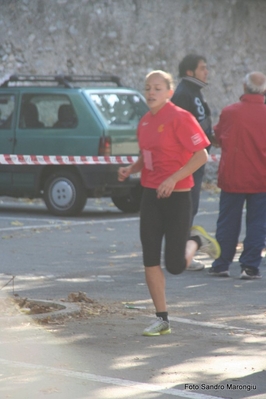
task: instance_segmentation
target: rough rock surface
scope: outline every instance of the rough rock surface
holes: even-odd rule
[[[203,91],[212,111],[214,122],[216,122],[222,107],[237,100],[242,92],[242,77],[251,70],[266,71],[265,39],[266,27],[266,0],[90,0],[4,0],[0,1],[0,77],[14,72],[28,74],[53,74],[57,73],[84,74],[111,73],[121,76],[123,83],[142,91],[144,75],[152,69],[163,69],[172,73],[177,80],[177,66],[182,57],[189,52],[196,51],[207,56],[210,73],[209,87]],[[214,164],[210,164],[209,169],[215,168]]]

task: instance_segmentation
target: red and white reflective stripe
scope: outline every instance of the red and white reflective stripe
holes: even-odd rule
[[[24,155],[4,154],[0,154],[0,164],[5,165],[71,165],[104,164],[129,164],[134,162],[139,158],[136,156],[109,156],[111,157],[103,156],[63,156],[35,155]]]
[[[0,154],[0,164],[5,165],[81,165],[112,164],[129,164],[134,162],[139,158],[136,156],[75,156],[63,156],[35,155],[26,155],[4,154]],[[220,162],[220,155],[212,155],[208,154],[208,162]]]

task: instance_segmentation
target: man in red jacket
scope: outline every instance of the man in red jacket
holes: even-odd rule
[[[264,101],[264,94],[266,87],[266,76],[260,72],[251,72],[244,78],[244,93],[241,97],[239,102],[231,105],[223,109],[218,123],[214,128],[216,140],[221,147],[221,157],[218,174],[218,185],[221,189],[219,215],[217,223],[216,238],[221,248],[221,256],[213,262],[209,274],[214,276],[229,277],[229,267],[235,255],[241,228],[241,222],[244,204],[246,204],[246,234],[243,244],[243,250],[239,259],[241,267],[240,279],[256,279],[261,278],[259,268],[262,258],[261,253],[265,245],[266,230],[266,108]]]

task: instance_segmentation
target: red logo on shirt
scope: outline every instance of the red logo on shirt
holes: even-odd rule
[[[201,143],[202,141],[202,139],[199,133],[194,134],[192,137],[191,135],[191,139],[193,143],[194,146],[195,144],[195,146]]]
[[[158,132],[160,133],[164,131],[164,126],[162,123],[158,128]]]

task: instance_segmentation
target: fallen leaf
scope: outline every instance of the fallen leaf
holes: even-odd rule
[[[18,226],[22,226],[25,224],[18,221],[13,221],[12,223],[11,221],[11,225]]]

